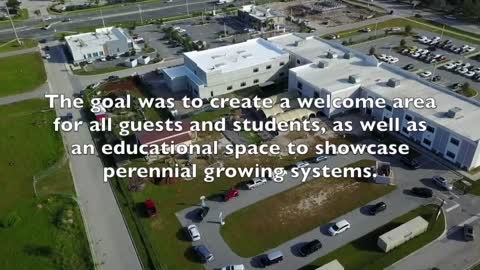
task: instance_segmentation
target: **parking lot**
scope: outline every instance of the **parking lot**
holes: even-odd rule
[[[424,77],[430,80],[435,78],[435,82],[456,91],[460,90],[460,85],[467,82],[475,89],[480,89],[480,82],[474,79],[480,72],[474,72],[480,65],[480,61],[470,58],[477,53],[478,49],[476,45],[453,39],[446,36],[439,37],[438,44],[448,41],[449,39],[453,47],[460,48],[464,46],[474,47],[475,49],[469,53],[456,53],[449,50],[433,46],[419,42],[416,37],[409,37],[400,34],[390,35],[373,40],[359,43],[351,46],[353,48],[368,54],[373,46],[376,55],[385,57],[390,59],[397,58],[390,63],[418,74],[426,73]],[[461,64],[469,63],[468,69],[476,74],[469,77],[457,72],[452,72],[455,68],[448,70],[445,66],[452,62],[457,62]],[[375,35],[374,30],[356,35],[351,39],[356,40],[364,40],[371,36]],[[419,30],[415,30],[420,38],[423,36],[432,39],[437,36],[427,31]],[[400,44],[403,38],[406,42],[406,46],[410,51],[401,53]],[[378,30],[377,35],[384,35],[384,30]],[[419,56],[422,54],[430,55],[430,57],[422,57],[423,61]],[[458,82],[457,89],[452,89],[452,86]],[[336,42],[344,42],[345,40],[340,39]],[[436,59],[429,64],[429,59]],[[480,100],[477,95],[476,99]]]

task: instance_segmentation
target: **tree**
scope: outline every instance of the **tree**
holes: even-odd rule
[[[371,55],[374,55],[376,52],[376,48],[373,46],[372,46],[369,51],[370,56]]]
[[[401,47],[405,47],[407,43],[405,39],[401,39],[400,44]]]
[[[20,8],[21,2],[17,0],[7,0],[6,5],[9,9],[19,10],[18,9]]]
[[[409,35],[409,33],[410,35],[413,29],[411,25],[406,25],[405,28],[405,33]]]
[[[468,82],[465,82],[462,86],[461,90],[465,92],[470,90],[471,86],[472,85]]]

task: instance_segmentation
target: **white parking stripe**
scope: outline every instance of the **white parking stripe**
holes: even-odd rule
[[[475,221],[480,218],[480,213],[476,215],[471,217],[471,218],[468,219],[458,225],[458,226],[462,226],[466,224],[469,224]]]
[[[457,203],[455,205],[445,210],[447,213],[459,207],[461,205]]]

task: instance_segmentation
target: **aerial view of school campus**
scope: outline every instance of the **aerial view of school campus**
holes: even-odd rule
[[[0,181],[0,270],[236,270],[480,270],[480,0],[22,0],[0,0]]]

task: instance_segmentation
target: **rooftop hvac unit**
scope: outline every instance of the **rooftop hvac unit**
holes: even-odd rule
[[[334,53],[329,51],[327,54],[327,58],[331,59],[339,57],[338,56],[338,55]]]
[[[327,61],[319,61],[317,66],[320,68],[327,68],[329,64]]]
[[[350,75],[348,79],[349,82],[353,84],[359,83],[361,81],[359,76],[357,75]]]
[[[304,40],[298,40],[296,41],[295,42],[295,46],[298,47],[302,46],[304,44]]]
[[[398,87],[400,84],[400,80],[394,78],[390,78],[387,83],[387,86],[394,88]]]
[[[454,107],[450,109],[449,109],[447,113],[447,115],[450,119],[451,118],[457,119],[462,117],[461,112],[462,109],[458,107]]]

